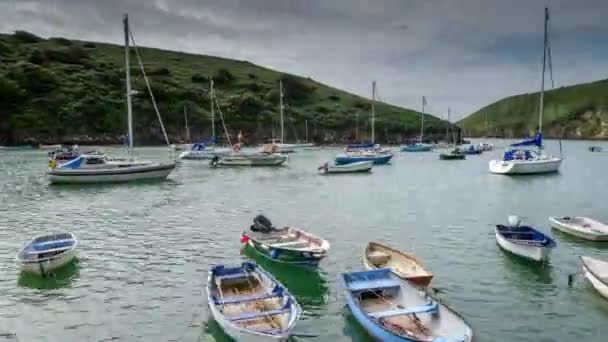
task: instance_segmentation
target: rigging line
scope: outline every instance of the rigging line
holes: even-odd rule
[[[149,81],[145,72],[143,64],[133,35],[131,30],[129,28],[129,35],[133,44],[133,47],[144,79],[148,90],[150,95],[153,106],[158,118],[161,128],[163,134],[168,147],[170,144],[169,139],[164,126],[160,112],[156,103],[155,98],[150,85]]]
[[[548,65],[550,76],[551,83],[551,87],[554,88],[553,70],[552,65],[551,43],[550,35],[550,32],[548,29],[547,36],[547,49]]]
[[[225,123],[222,112],[216,97],[215,94],[215,90],[213,94],[213,99],[214,101],[219,114],[226,137],[230,146],[232,146],[231,140]]]

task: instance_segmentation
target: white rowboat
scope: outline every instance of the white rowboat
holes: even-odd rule
[[[608,241],[608,225],[590,218],[584,217],[550,217],[549,220],[551,223],[552,227],[564,233],[568,234],[589,240],[596,241]]]
[[[580,259],[581,259],[583,271],[585,276],[596,290],[604,297],[608,299],[608,262],[585,256],[581,256]]]
[[[323,174],[332,174],[349,173],[353,173],[368,172],[372,170],[373,166],[373,161],[361,161],[347,164],[339,165],[330,165],[328,162],[317,169],[323,171]]]
[[[34,238],[21,249],[16,256],[16,261],[20,266],[22,271],[43,275],[62,267],[70,262],[75,258],[78,241],[75,235],[71,233],[63,233],[40,236]]]

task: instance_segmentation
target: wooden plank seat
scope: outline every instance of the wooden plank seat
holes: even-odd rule
[[[248,302],[267,299],[274,298],[279,298],[283,296],[282,294],[274,292],[268,293],[262,293],[245,296],[236,296],[224,297],[223,301],[219,302],[218,300],[217,304],[231,304]]]
[[[287,308],[283,308],[274,310],[267,311],[257,312],[246,313],[241,315],[236,316],[228,317],[229,320],[233,322],[241,322],[249,320],[256,319],[261,317],[265,317],[283,314],[289,313],[290,312],[290,308],[288,306]]]
[[[389,288],[401,287],[401,283],[397,280],[392,278],[384,278],[380,279],[375,279],[355,281],[348,283],[349,290],[354,291],[363,291],[367,290],[371,291]]]
[[[372,317],[378,319],[391,317],[419,313],[433,313],[438,311],[438,303],[434,302],[430,302],[429,304],[420,306],[401,309],[395,309],[389,310],[370,313],[368,314]]]

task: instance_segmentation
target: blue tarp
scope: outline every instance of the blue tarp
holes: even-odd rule
[[[542,135],[541,133],[537,133],[532,139],[525,140],[521,142],[509,145],[514,147],[521,146],[533,146],[542,147]]]
[[[83,161],[83,157],[82,156],[78,156],[80,157],[75,158],[64,164],[61,164],[60,168],[66,169],[77,169],[81,166]]]
[[[375,147],[375,144],[371,142],[363,142],[365,143],[352,144],[348,144],[347,147],[349,149],[370,149]]]
[[[205,150],[206,146],[209,145],[215,144],[215,137],[211,137],[205,141],[194,143],[193,142],[192,149],[194,151],[200,151]]]

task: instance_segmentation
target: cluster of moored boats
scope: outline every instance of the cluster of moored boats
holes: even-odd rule
[[[522,225],[518,217],[510,216],[507,225],[496,225],[495,231],[496,241],[501,248],[517,256],[536,262],[543,262],[548,260],[551,250],[557,247],[556,241],[537,228]],[[566,234],[591,241],[608,241],[608,225],[593,219],[585,217],[549,217],[552,228]],[[608,261],[604,261],[587,256],[580,256],[584,275],[598,292],[608,299]]]

